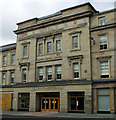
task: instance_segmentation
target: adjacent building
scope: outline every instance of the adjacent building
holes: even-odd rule
[[[115,13],[116,9],[113,9],[101,12],[95,10],[95,9],[90,3],[87,3],[65,9],[61,10],[58,12],[44,17],[31,19],[18,23],[18,29],[13,32],[17,35],[17,43],[3,46],[0,47],[2,60],[0,63],[0,85],[1,83],[0,99],[2,99],[1,109],[6,110],[11,110],[18,111],[16,110],[33,111],[44,111],[65,112],[94,113],[103,113],[105,112],[114,114],[116,111],[116,66],[115,61],[116,63],[115,51],[116,53],[115,35],[114,33],[116,25],[114,13]]]

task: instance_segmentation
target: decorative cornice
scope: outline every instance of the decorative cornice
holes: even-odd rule
[[[98,60],[106,59],[110,59],[112,56],[101,56],[96,58]]]
[[[20,71],[22,67],[26,66],[28,69],[29,71],[30,63],[31,62],[21,62],[23,63],[19,62],[20,69]]]

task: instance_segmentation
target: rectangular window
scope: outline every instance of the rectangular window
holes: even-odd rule
[[[13,54],[11,60],[12,64],[15,64],[15,54]]]
[[[106,35],[100,35],[99,38],[100,46],[100,50],[108,49],[107,48],[107,39]]]
[[[43,68],[38,68],[38,73],[39,71],[38,75],[38,79],[39,81],[43,80]]]
[[[26,46],[24,46],[23,49],[23,55],[24,57],[27,56],[28,47]]]
[[[52,48],[51,44],[52,46],[51,42],[48,42],[47,45],[47,53],[51,53],[52,49]]]
[[[98,89],[98,111],[110,111],[110,96],[109,93],[110,95],[109,89]]]
[[[47,79],[48,81],[52,79],[52,67],[47,67]]]
[[[57,52],[61,51],[61,40],[57,40],[56,43],[56,50]]]
[[[109,78],[109,66],[108,61],[102,61],[104,62],[100,62],[100,70],[101,78]]]
[[[6,56],[3,56],[3,64],[5,67],[6,63]]]
[[[56,66],[56,78],[57,80],[61,80],[61,66]]]
[[[100,17],[102,18],[98,18],[98,22],[99,26],[101,26],[105,25],[105,17]]]
[[[4,73],[2,73],[2,85],[5,85],[6,83],[6,74]]]
[[[78,79],[79,77],[79,67],[78,63],[74,63],[73,66],[73,75],[74,79]]]
[[[73,49],[76,48],[78,48],[78,36],[73,36]]]
[[[22,69],[22,82],[26,82],[26,69]]]
[[[10,79],[10,83],[13,84],[14,82],[14,72],[11,72],[10,76],[11,78]]]
[[[39,44],[39,53],[40,55],[43,54],[43,43]]]

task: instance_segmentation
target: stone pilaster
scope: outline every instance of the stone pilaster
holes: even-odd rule
[[[111,110],[110,110],[112,115],[113,114],[115,113],[115,102],[114,99],[115,101],[114,95],[115,97],[114,93],[115,95],[114,90],[114,88],[111,88],[110,91],[110,106]]]
[[[62,112],[67,113],[68,109],[68,99],[67,96],[68,98],[67,93],[66,91],[61,91],[60,94],[60,112]]]
[[[46,75],[46,67],[44,65],[43,70],[43,81],[46,81],[47,77],[46,79],[47,76]]]
[[[55,66],[53,64],[52,69],[53,75],[52,73],[53,77],[52,75],[52,80],[55,80],[55,73],[56,75],[55,70]]]
[[[31,112],[35,112],[36,110],[36,93],[34,92],[30,92],[30,104],[29,111]]]
[[[13,111],[17,111],[18,109],[18,92],[14,92],[13,103]]]

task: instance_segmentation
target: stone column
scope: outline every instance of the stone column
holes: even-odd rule
[[[92,112],[92,101],[91,90],[86,90],[85,93],[85,113],[87,114],[91,114]]]
[[[55,73],[56,75],[55,70],[55,64],[54,66],[53,64],[52,69],[53,75],[52,73],[53,77],[52,75],[52,80],[55,80]]]
[[[111,110],[110,110],[112,115],[113,114],[115,113],[115,102],[114,99],[115,101],[114,95],[115,97],[114,93],[115,95],[114,90],[114,88],[111,88],[110,91],[110,106]]]
[[[62,112],[67,113],[68,111],[68,98],[67,91],[61,91],[60,94],[60,112]]]
[[[35,112],[36,110],[36,92],[30,92],[30,104],[29,111],[31,112]]]
[[[17,111],[18,109],[18,92],[14,92],[13,96],[14,94],[13,99],[13,111]]]
[[[44,65],[43,70],[43,81],[46,81],[47,78],[46,73],[46,67]]]

